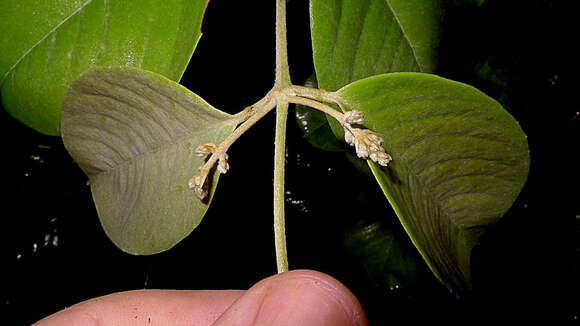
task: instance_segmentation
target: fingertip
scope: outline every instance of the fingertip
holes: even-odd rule
[[[303,280],[312,282],[315,286],[323,290],[335,300],[336,300],[344,311],[350,321],[352,321],[351,325],[369,325],[366,316],[360,303],[354,294],[344,285],[338,280],[327,274],[311,270],[295,270],[278,275],[282,280],[291,279]]]
[[[297,270],[270,277],[259,282],[249,290],[226,311],[215,325],[314,325],[320,326],[325,325],[368,325],[368,321],[360,304],[354,295],[342,283],[326,274],[309,270]]]

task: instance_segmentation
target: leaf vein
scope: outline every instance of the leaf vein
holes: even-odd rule
[[[462,138],[475,139],[483,140],[504,145],[508,143],[498,140],[483,136],[475,135],[467,135],[456,133],[457,134],[451,133],[447,134],[441,134],[431,135],[427,137],[421,139],[415,142],[408,146],[403,150],[399,156],[404,158],[409,151],[413,148],[421,145],[431,140],[439,138],[450,137]]]
[[[59,23],[48,32],[33,45],[20,56],[16,61],[6,72],[0,81],[0,85],[2,85],[6,77],[19,65],[22,60],[26,57],[38,46],[47,39],[47,37],[53,33],[64,24],[82,10],[94,0],[87,0],[77,9]]]
[[[500,160],[482,157],[476,156],[462,156],[460,157],[446,158],[436,161],[434,161],[432,165],[427,166],[420,170],[414,172],[419,176],[420,176],[426,173],[431,172],[429,170],[436,168],[441,164],[451,162],[463,160],[474,161],[481,161],[488,162],[507,167],[512,167],[511,165],[501,162]]]
[[[410,48],[414,58],[420,71],[422,72],[425,70],[419,61],[418,57],[411,41],[408,37],[404,28],[397,14],[392,6],[390,2],[390,0],[385,0],[395,19],[398,25],[402,32],[402,34],[404,38],[407,42]]]
[[[339,8],[338,17],[337,19],[338,23],[334,37],[334,41],[332,45],[332,48],[330,53],[334,55],[338,41],[341,29],[341,21],[343,17],[343,7],[345,4],[345,2],[344,1],[340,1],[342,2],[340,6],[336,6]]]
[[[357,32],[354,38],[356,46],[352,60],[351,65],[352,69],[349,70],[348,82],[353,81],[353,76],[354,76],[357,59],[360,55],[361,49],[361,40],[365,24],[368,22],[369,18],[368,12],[370,7],[370,1],[366,1],[363,6],[361,12],[361,16],[364,17],[363,19],[361,28],[357,30]]]

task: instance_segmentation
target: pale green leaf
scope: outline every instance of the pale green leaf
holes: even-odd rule
[[[107,68],[94,68],[83,74],[71,84],[64,98],[62,118],[62,138],[67,149],[89,178],[93,196],[102,225],[109,238],[123,251],[134,254],[153,254],[169,249],[189,234],[200,222],[209,204],[201,202],[188,187],[188,179],[198,172],[205,160],[195,155],[195,149],[198,145],[210,142],[219,143],[232,132],[239,120],[233,116],[215,109],[196,95],[172,81],[160,75],[134,68],[111,67]],[[217,182],[217,174],[213,181],[212,194]]]
[[[2,33],[0,40],[0,83],[3,107],[14,117],[38,131],[50,135],[59,135],[60,111],[63,94],[72,80],[91,66],[102,65],[118,65],[139,67],[160,73],[173,80],[180,79],[201,35],[201,22],[208,0],[145,0],[141,1],[95,0],[58,0],[52,1],[6,0],[0,2],[0,29]]]
[[[526,137],[516,120],[498,103],[473,87],[432,75],[416,73],[395,73],[375,76],[352,83],[336,92],[346,101],[348,107],[364,111],[366,115],[365,126],[381,134],[385,139],[383,147],[394,158],[387,168],[368,163],[375,177],[413,242],[435,275],[451,289],[461,292],[471,287],[470,264],[471,250],[487,227],[497,221],[511,206],[525,183],[529,167],[529,155]]]

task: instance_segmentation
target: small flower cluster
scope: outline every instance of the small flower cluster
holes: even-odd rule
[[[198,199],[202,200],[206,198],[208,194],[208,183],[205,182],[207,178],[207,173],[205,173],[199,172],[199,173],[193,176],[189,181],[189,185],[190,189],[193,189],[196,196]]]
[[[364,159],[370,158],[373,161],[383,166],[387,166],[392,159],[390,155],[386,153],[384,149],[381,145],[384,140],[376,133],[370,130],[355,128],[350,125],[355,124],[361,124],[364,120],[364,112],[357,110],[352,110],[344,113],[344,122],[345,140],[349,145],[354,146],[358,157]]]
[[[209,185],[206,181],[211,167],[206,164],[201,168],[200,172],[193,176],[189,181],[189,187],[194,190],[195,195],[202,200],[206,198],[208,194],[209,190],[208,191]],[[207,143],[197,147],[195,151],[198,156],[203,157],[212,154],[216,153],[217,145],[214,143]],[[218,164],[217,168],[220,173],[224,174],[229,170],[228,155],[225,153],[221,153],[218,158]]]
[[[210,154],[214,153],[217,148],[217,145],[214,143],[210,143],[212,142],[204,144],[203,144],[197,147],[195,151],[196,155],[200,157],[203,157]]]

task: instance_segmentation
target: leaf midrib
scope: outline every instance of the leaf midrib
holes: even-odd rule
[[[395,193],[390,193],[387,188],[382,186],[381,180],[387,179],[375,174],[379,171],[385,173],[373,163],[368,162],[372,172],[382,189],[388,200],[398,216],[401,223],[414,244],[437,278],[443,281],[442,277],[434,266],[435,262],[427,258],[430,257],[413,235],[417,230],[412,231],[404,216],[410,216],[408,208],[399,206],[394,197],[399,196]],[[482,225],[473,225],[466,227],[454,220],[450,214],[442,207],[442,203],[432,197],[429,190],[425,187],[422,178],[418,175],[425,171],[417,172],[409,168],[410,166],[405,159],[399,156],[401,166],[408,167],[399,172],[404,172],[406,180],[413,179],[419,189],[421,195],[435,210],[440,219],[444,219],[455,229],[462,233],[469,229]],[[407,186],[401,187],[394,185],[402,192],[408,193],[412,190]],[[483,176],[496,178],[497,176],[487,174]],[[469,191],[462,194],[469,194],[478,193]],[[418,217],[414,215],[414,220]]]
[[[415,235],[418,230],[412,227],[411,225],[405,217],[408,216],[416,216],[409,214],[408,207],[402,207],[398,204],[399,200],[397,192],[391,193],[386,186],[383,186],[381,180],[388,180],[376,174],[379,172],[384,173],[376,164],[367,160],[370,169],[383,192],[397,216],[405,231],[423,259],[437,278],[444,284],[447,284],[437,268],[438,264],[430,258],[432,258],[417,239]],[[412,178],[419,185],[421,194],[434,208],[438,213],[439,218],[443,218],[451,222],[450,224],[455,228],[461,229],[461,227],[455,223],[436,201],[426,193],[419,178],[408,170],[407,169],[406,177],[407,179]],[[410,190],[406,185],[402,190],[400,186],[395,185],[399,190],[400,193],[408,193]]]
[[[3,84],[7,77],[19,64],[22,60],[26,57],[38,46],[46,40],[48,36],[52,34],[57,30],[64,24],[69,20],[76,15],[92,2],[94,0],[87,0],[78,8],[74,11],[68,16],[56,25],[33,45],[20,56],[16,61],[6,72],[0,81],[0,86]]]
[[[191,134],[186,135],[178,138],[170,142],[164,143],[156,148],[150,148],[124,160],[112,166],[105,170],[98,169],[100,172],[91,174],[94,175],[99,175],[103,173],[107,174],[114,170],[119,169],[131,164],[136,161],[141,160],[147,157],[152,156],[165,151],[170,152],[172,148],[179,147],[185,144],[189,141],[193,140],[199,137],[199,135]],[[235,125],[225,122],[216,127],[222,129]],[[100,141],[98,142],[110,148],[115,148],[108,144]],[[94,139],[89,137],[84,137],[84,139],[94,141]],[[83,137],[75,136],[79,139],[83,139]]]
[[[392,6],[390,2],[390,0],[385,0],[386,3],[394,18],[402,32],[403,37],[404,37],[408,44],[410,48],[414,58],[421,72],[425,72],[423,66],[419,60],[414,47],[405,30],[396,12]]]

